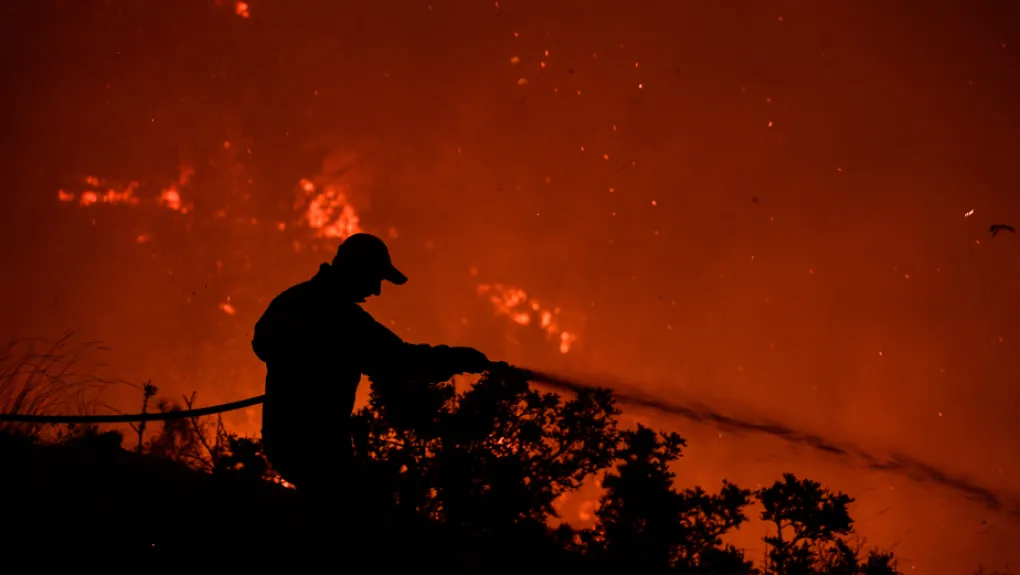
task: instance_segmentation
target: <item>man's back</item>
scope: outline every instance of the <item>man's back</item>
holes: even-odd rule
[[[263,419],[264,434],[277,432],[310,433],[312,427],[341,425],[353,408],[358,384],[361,376],[356,338],[373,328],[374,320],[356,304],[339,300],[330,293],[328,283],[321,272],[315,278],[292,287],[277,296],[256,325],[253,346],[256,353],[267,365],[266,398]]]

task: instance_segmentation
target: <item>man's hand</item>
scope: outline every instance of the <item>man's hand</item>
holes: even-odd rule
[[[451,347],[453,365],[460,373],[481,373],[487,371],[492,364],[485,354],[473,348],[467,347]]]

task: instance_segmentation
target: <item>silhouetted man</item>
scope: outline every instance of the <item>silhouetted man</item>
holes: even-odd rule
[[[342,502],[359,496],[350,492],[352,476],[349,422],[361,376],[392,381],[444,382],[459,373],[481,373],[491,365],[484,354],[471,348],[407,344],[360,307],[367,297],[380,295],[383,280],[400,286],[408,280],[393,264],[384,241],[370,234],[355,234],[344,240],[331,264],[322,264],[317,274],[310,280],[290,288],[277,296],[257,323],[252,344],[256,355],[267,364],[266,395],[263,411],[262,439],[265,453],[274,469],[287,481],[294,484],[317,522],[329,522],[316,531],[322,537],[345,537],[342,513],[350,508]]]

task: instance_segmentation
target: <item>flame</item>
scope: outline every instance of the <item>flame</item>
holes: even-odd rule
[[[570,332],[564,331],[560,333],[560,342],[559,347],[560,353],[565,354],[569,352],[573,343],[577,341],[577,335]]]
[[[181,166],[179,169],[179,176],[177,182],[168,186],[161,191],[159,202],[160,204],[173,210],[183,213],[187,213],[189,208],[182,205],[181,198],[178,187],[182,187],[187,186],[194,172],[194,168],[187,166]]]
[[[214,5],[221,8],[225,7],[228,9],[232,9],[235,15],[246,20],[250,17],[250,4],[242,0],[213,0]]]
[[[293,207],[297,212],[281,218],[254,218],[251,214],[235,213],[224,208],[210,207],[200,215],[208,216],[203,219],[223,220],[229,217],[234,221],[253,226],[262,226],[276,233],[295,231],[306,234],[310,231],[314,238],[332,243],[361,231],[359,214],[349,199],[351,184],[346,181],[336,181],[336,176],[327,169],[325,173],[298,180],[299,202]],[[75,204],[87,208],[103,205],[155,206],[187,215],[195,208],[185,197],[196,193],[189,185],[196,170],[184,164],[179,169],[178,177],[169,182],[141,185],[135,180],[120,183],[95,175],[83,176],[79,181],[84,184],[78,192],[70,187],[57,190],[57,200],[63,204]],[[155,242],[157,236],[149,230],[140,230],[134,237],[134,244],[145,245]],[[228,299],[216,305],[220,312],[229,316],[239,315],[239,311]],[[303,251],[309,238],[292,237],[287,240],[297,254]],[[388,231],[389,237],[397,237],[397,230],[391,227]]]
[[[347,198],[348,187],[341,185],[328,184],[320,188],[309,179],[302,179],[299,183],[300,194],[297,209],[304,209],[303,222],[310,228],[314,230],[316,235],[321,238],[342,239],[361,231],[359,217]]]
[[[86,189],[78,194],[61,189],[57,191],[58,200],[62,202],[73,202],[77,199],[81,206],[89,206],[97,204],[107,204],[111,205],[120,204],[137,205],[141,200],[134,195],[139,186],[138,182],[132,181],[125,185],[108,184],[106,181],[94,176],[85,176],[82,181],[88,186],[95,189]]]
[[[299,199],[294,208],[299,214],[294,221],[271,220],[267,221],[242,214],[230,214],[224,209],[212,210],[211,214],[218,219],[224,219],[231,215],[238,221],[244,221],[253,226],[266,225],[279,232],[287,231],[294,223],[312,230],[316,238],[332,241],[340,240],[361,231],[360,218],[355,208],[348,199],[350,187],[349,183],[332,180],[328,174],[314,177],[321,179],[326,179],[327,183],[319,185],[307,178],[299,180]],[[184,214],[190,213],[194,206],[184,200],[184,194],[190,183],[195,170],[191,166],[181,165],[177,179],[160,187],[157,195],[145,197],[137,195],[140,185],[138,181],[131,181],[126,184],[108,183],[105,178],[89,175],[82,178],[86,188],[78,193],[61,188],[57,192],[57,200],[62,203],[76,203],[83,207],[102,205],[154,205]],[[136,240],[139,245],[153,241],[153,234],[143,233]],[[296,239],[291,242],[296,252],[301,252],[302,242]],[[390,228],[388,232],[391,238],[397,235],[395,228]]]
[[[57,190],[57,197],[60,202],[67,203],[77,202],[81,207],[87,207],[104,204],[109,205],[136,205],[150,201],[136,195],[140,187],[139,181],[132,181],[125,183],[108,182],[105,178],[89,175],[83,177],[82,181],[88,187],[77,194],[63,189]],[[182,213],[187,213],[190,208],[182,203],[178,187],[187,185],[194,170],[187,166],[181,166],[178,180],[165,188],[155,202],[163,206]]]
[[[288,482],[284,479],[278,475],[274,474],[269,477],[270,481],[288,489],[296,489],[296,486]]]
[[[559,307],[548,308],[535,299],[529,297],[523,289],[497,283],[495,284],[480,284],[477,289],[480,296],[486,296],[493,305],[497,314],[506,316],[519,325],[524,326],[534,325],[543,331],[550,339],[555,338],[558,342],[559,353],[568,354],[577,339],[577,334],[561,329],[557,319],[561,311]],[[532,320],[537,317],[537,321]]]
[[[159,200],[160,204],[174,210],[181,210],[181,200],[179,192],[174,185],[172,185],[162,191]]]

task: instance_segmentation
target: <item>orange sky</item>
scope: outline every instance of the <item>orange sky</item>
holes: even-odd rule
[[[230,1],[192,0],[168,3],[26,0],[6,2],[0,20],[9,48],[0,57],[9,89],[1,117],[5,142],[0,264],[5,272],[2,337],[56,336],[69,327],[113,347],[105,359],[117,376],[152,380],[171,395],[198,390],[200,403],[238,399],[261,391],[263,369],[248,347],[252,324],[274,293],[311,275],[334,245],[299,227],[294,203],[301,178],[344,186],[364,229],[384,235],[411,282],[368,306],[409,340],[475,345],[492,356],[545,369],[608,374],[662,395],[697,396],[737,410],[752,410],[832,437],[903,452],[1009,492],[1020,469],[1017,368],[1020,237],[987,234],[989,224],[1019,224],[1020,43],[1010,3],[843,1],[614,2],[565,0],[411,1],[400,3],[252,0],[244,19]],[[908,572],[947,573],[1020,561],[1020,526],[952,493],[853,467],[767,439],[739,438],[644,413],[652,423],[677,429],[690,440],[680,479],[712,486],[724,476],[752,488],[790,470],[855,495],[859,529],[872,543],[895,548]],[[558,324],[579,337],[566,355],[536,327],[518,327],[477,293],[479,282],[515,285],[559,312]],[[58,200],[57,190],[80,193],[89,174],[122,183],[138,180],[138,206],[84,206]],[[195,172],[179,192],[188,214],[157,202],[184,164]],[[257,430],[257,410],[229,416],[234,425]]]

